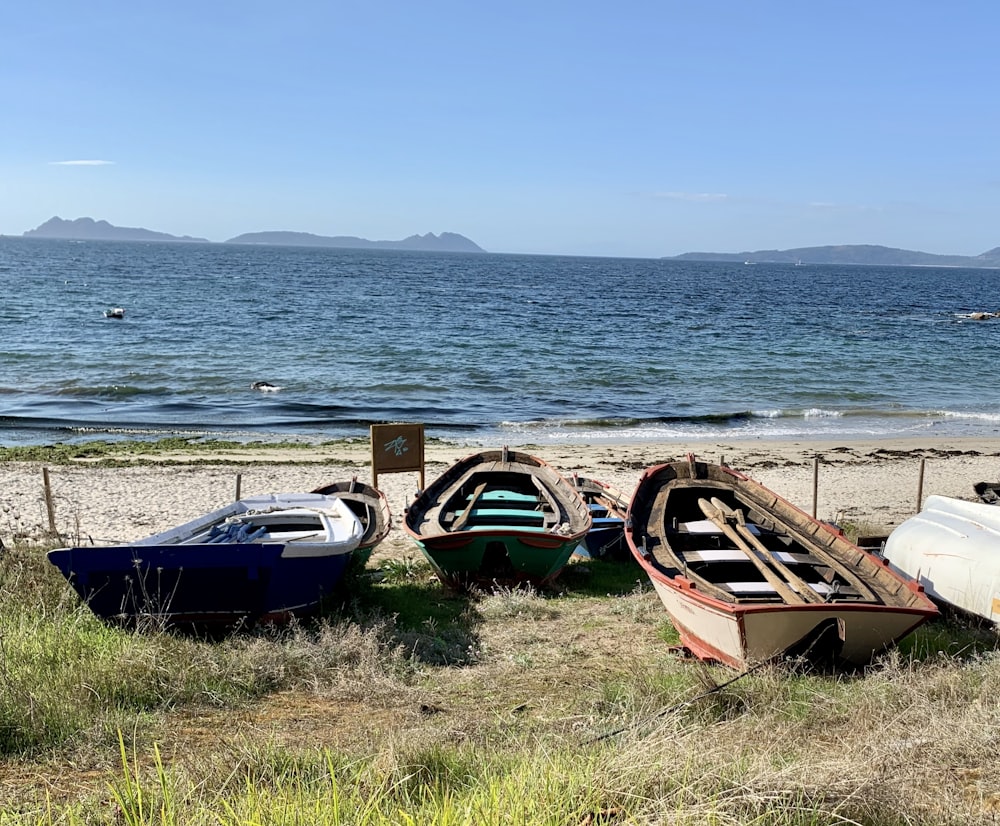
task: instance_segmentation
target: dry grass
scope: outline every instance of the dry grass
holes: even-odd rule
[[[620,782],[635,783],[634,766],[674,767],[659,783],[660,805],[670,800],[694,822],[710,813],[724,821],[746,822],[800,809],[826,812],[830,817],[865,823],[992,823],[1000,810],[1000,771],[991,756],[998,746],[998,708],[994,698],[1000,663],[993,655],[966,663],[944,658],[917,664],[891,656],[868,675],[847,681],[793,678],[777,669],[752,677],[731,692],[738,696],[728,703],[716,696],[702,704],[700,715],[688,709],[663,717],[652,731],[622,742],[618,765],[625,767]],[[657,787],[652,771],[646,786]]]
[[[863,675],[822,676],[769,667],[728,683],[736,674],[679,659],[669,647],[675,639],[655,596],[629,564],[599,563],[569,569],[556,591],[513,590],[460,596],[446,592],[416,560],[396,560],[375,578],[369,569],[319,623],[213,641],[166,634],[140,635],[103,627],[79,607],[34,551],[7,552],[0,561],[0,744],[0,823],[549,823],[882,824],[995,823],[1000,811],[1000,769],[994,758],[1000,736],[1000,664],[993,635],[942,623],[930,626]]]

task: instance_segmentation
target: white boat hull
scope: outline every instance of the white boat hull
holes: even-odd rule
[[[931,597],[992,621],[1000,623],[1000,506],[934,495],[929,497],[920,513],[899,525],[890,535],[885,544],[884,555],[894,569],[916,579]]]

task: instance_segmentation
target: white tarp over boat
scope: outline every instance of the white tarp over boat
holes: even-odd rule
[[[899,525],[887,539],[883,553],[894,568],[917,579],[931,597],[996,622],[1000,622],[1000,506],[935,495],[928,497],[920,513]]]

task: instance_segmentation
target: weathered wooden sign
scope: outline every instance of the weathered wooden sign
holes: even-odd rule
[[[372,457],[373,486],[378,487],[378,473],[409,472],[418,472],[420,477],[420,489],[424,488],[424,425],[411,423],[391,423],[370,425]]]

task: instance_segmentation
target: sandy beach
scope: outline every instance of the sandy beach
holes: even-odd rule
[[[722,461],[744,472],[810,513],[814,505],[814,464],[819,456],[815,501],[819,518],[864,527],[864,532],[886,532],[918,509],[918,492],[974,499],[973,483],[1000,478],[1000,438],[941,441],[920,440],[811,442],[636,443],[587,445],[529,446],[519,448],[545,459],[568,475],[573,473],[598,478],[630,494],[644,468],[692,452],[711,461]],[[369,443],[360,440],[303,450],[238,450],[231,453],[156,454],[154,463],[108,468],[80,463],[48,467],[57,529],[66,541],[101,544],[133,540],[184,522],[234,499],[238,483],[242,495],[305,490],[354,476],[371,482]],[[42,463],[7,462],[0,465],[0,541],[41,540],[48,531],[49,519],[44,493]],[[412,556],[417,550],[401,529],[402,512],[419,486],[418,473],[380,474],[379,487],[386,493],[394,519],[393,531],[375,556]],[[478,449],[464,445],[430,442],[425,451],[425,479],[428,484],[456,460]]]

